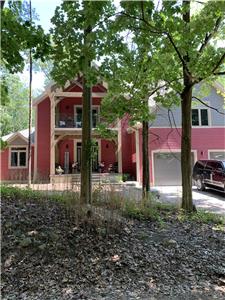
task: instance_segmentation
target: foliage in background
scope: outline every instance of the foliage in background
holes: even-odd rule
[[[49,41],[50,43],[49,35],[46,35],[41,27],[42,26],[36,26],[33,21],[32,24],[29,19],[29,3],[26,1],[10,1],[7,8],[5,5],[1,12],[1,55],[2,63],[11,73],[22,72],[24,68],[25,64],[25,59],[24,52],[28,49],[32,48],[32,52],[35,58],[41,58],[48,53],[49,49]],[[33,12],[34,18],[32,19],[38,19],[34,10]]]
[[[0,114],[1,112],[0,127],[1,135],[3,136],[9,133],[18,131],[24,129],[28,128],[28,100],[29,90],[27,86],[20,80],[19,76],[14,74],[10,74],[6,71],[5,76],[7,83],[7,92],[1,100],[3,101],[5,105],[0,104]],[[7,102],[5,99],[7,96]]]
[[[6,149],[8,145],[7,142],[3,141],[0,137],[0,151],[5,149],[5,147]]]
[[[36,72],[41,72],[43,73],[45,78],[44,83],[45,87],[46,86],[51,83],[52,79],[51,72],[53,67],[53,63],[50,59],[43,61],[40,59],[33,61],[33,71]]]

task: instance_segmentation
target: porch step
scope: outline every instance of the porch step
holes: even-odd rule
[[[81,179],[81,178],[80,174],[65,174],[61,175],[51,175],[50,177],[51,183],[58,184],[56,183],[72,184],[76,184],[80,183]],[[92,176],[92,182],[95,183],[113,183],[120,182],[121,178],[120,174],[112,173],[93,173]]]

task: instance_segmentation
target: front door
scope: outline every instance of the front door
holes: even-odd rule
[[[99,163],[98,159],[99,153],[98,146],[98,142],[96,142],[96,144],[92,149],[92,154],[91,152],[92,160],[92,170],[93,172],[97,172],[98,170],[98,163]],[[79,172],[81,168],[81,164],[82,148],[82,144],[81,142],[77,142],[76,145],[76,160],[78,164],[78,170]]]

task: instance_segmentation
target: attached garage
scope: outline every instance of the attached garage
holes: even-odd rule
[[[209,159],[224,160],[225,160],[225,150],[209,150]]]
[[[154,152],[153,155],[153,169],[154,185],[157,186],[170,186],[168,185],[172,186],[181,185],[181,153],[179,152]],[[194,164],[194,153],[192,153],[192,161]]]

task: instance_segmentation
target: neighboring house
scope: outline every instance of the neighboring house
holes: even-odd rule
[[[63,90],[57,88],[54,84],[46,88],[45,92],[32,102],[36,112],[35,137],[33,147],[33,178],[37,181],[48,181],[55,182],[59,180],[72,178],[71,173],[79,173],[81,160],[82,114],[82,82],[78,80],[69,85]],[[107,91],[107,85],[103,83],[92,87],[92,136],[96,142],[95,153],[92,160],[93,172],[108,172],[129,173],[133,179],[141,182],[142,172],[142,130],[137,126],[133,128],[129,127],[128,118],[124,118],[111,128],[117,134],[114,141],[101,138],[95,128],[100,119],[99,117],[101,102]],[[179,107],[174,107],[168,112],[166,108],[155,107],[156,115],[155,121],[150,124],[149,137],[151,184],[158,185],[176,185],[181,183],[180,161],[181,141],[181,113]],[[201,104],[194,104],[192,112],[193,127],[192,134],[192,143],[193,163],[198,159],[225,157],[225,116]],[[20,170],[27,172],[27,166],[24,162],[27,158],[27,154],[20,154],[27,152],[27,137],[22,138],[21,132],[13,134],[8,138],[4,137],[9,143],[9,148],[1,152],[1,180],[13,180],[12,171],[16,173]],[[210,95],[203,100],[225,114],[223,98],[212,88]],[[62,176],[56,175],[59,164],[64,171]]]
[[[7,142],[7,148],[1,151],[1,168],[0,177],[2,181],[23,181],[27,179],[28,173],[28,133],[29,135],[28,129],[27,129],[14,133],[12,133],[2,137],[2,141]],[[34,156],[34,128],[32,128],[31,135],[31,142],[32,156]],[[32,174],[33,172],[33,160],[32,162]]]

